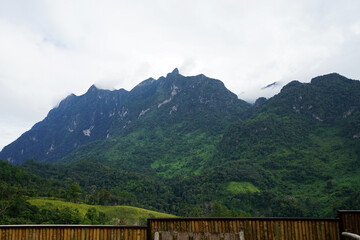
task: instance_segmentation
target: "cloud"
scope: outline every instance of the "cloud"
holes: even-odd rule
[[[357,10],[360,6],[360,2],[356,0],[335,1],[307,0],[293,1],[283,0],[267,1],[263,0],[247,1],[242,0],[206,1],[175,0],[171,1],[160,0],[148,1],[143,0],[125,1],[106,0],[100,1],[90,1],[2,0],[0,4],[0,100],[1,122],[5,128],[11,119],[23,119],[10,129],[18,129],[17,136],[45,117],[49,110],[70,93],[83,94],[93,84],[108,89],[123,88],[129,90],[146,78],[164,76],[177,66],[183,75],[196,75],[202,73],[210,77],[222,80],[229,89],[251,102],[263,94],[262,87],[275,81],[288,82],[292,80],[309,81],[313,77],[331,72],[336,72],[355,79],[360,79],[359,58],[360,22]],[[0,136],[10,135],[0,128]]]

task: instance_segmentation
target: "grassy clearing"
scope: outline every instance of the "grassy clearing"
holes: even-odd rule
[[[260,189],[259,189],[251,183],[249,182],[229,182],[226,189],[233,194],[242,193],[251,192],[249,193],[260,192]]]
[[[65,201],[58,199],[36,198],[28,200],[31,205],[34,205],[40,208],[49,209],[60,209],[69,208],[73,210],[77,209],[80,215],[84,217],[87,212],[89,208],[96,208],[97,211],[105,213],[109,220],[108,224],[141,225],[146,224],[146,219],[152,217],[175,217],[174,215],[153,211],[135,207],[127,206],[109,206],[95,205],[91,205],[80,203],[65,202]]]

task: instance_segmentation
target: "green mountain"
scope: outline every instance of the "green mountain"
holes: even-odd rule
[[[188,158],[194,158],[198,155],[207,154],[205,148],[213,146],[213,141],[219,138],[226,127],[235,120],[241,117],[243,113],[251,107],[248,103],[238,99],[236,95],[227,90],[222,82],[202,75],[191,77],[183,77],[176,68],[172,73],[157,80],[151,79],[145,80],[129,92],[122,89],[116,91],[102,90],[92,86],[87,93],[79,97],[71,95],[62,101],[57,108],[51,110],[46,118],[1,151],[0,158],[14,164],[21,164],[27,159],[31,158],[41,162],[73,162],[86,156],[93,158],[92,154],[88,155],[88,148],[102,149],[105,154],[101,154],[101,161],[107,160],[116,162],[124,167],[132,165],[136,168],[140,166],[147,168],[152,164],[157,168],[170,161],[174,162],[172,158],[174,154],[167,151],[179,151],[188,152],[188,156],[184,157],[184,165]],[[153,146],[143,146],[145,143],[151,143]],[[69,153],[74,153],[71,157],[67,157]],[[202,143],[207,140],[211,143]]]
[[[330,74],[314,78],[310,83],[292,82],[283,87],[280,93],[269,99],[261,98],[252,105],[238,99],[236,95],[227,90],[222,82],[201,75],[189,77],[182,76],[176,69],[165,77],[145,80],[130,91],[122,90],[111,91],[98,89],[93,85],[83,96],[71,95],[60,103],[58,107],[50,111],[47,117],[0,152],[0,158],[15,164],[21,164],[31,173],[61,184],[67,189],[77,182],[83,191],[77,200],[89,204],[112,205],[128,205],[166,212],[181,216],[285,216],[332,217],[337,209],[360,209],[360,81],[348,79],[338,74]],[[65,198],[69,196],[61,192],[56,195]]]
[[[311,83],[301,83],[294,81],[285,86],[279,94],[261,104],[249,119],[235,123],[228,128],[219,145],[217,160],[214,164],[227,169],[234,174],[246,164],[251,166],[251,174],[242,174],[237,181],[248,181],[261,188],[288,197],[288,201],[298,205],[306,204],[307,211],[313,211],[307,214],[317,216],[330,215],[333,210],[340,208],[356,209],[360,207],[358,199],[360,186],[360,144],[359,140],[360,106],[360,85],[359,81],[350,80],[337,74],[330,74],[312,79]],[[239,167],[226,167],[235,165]]]

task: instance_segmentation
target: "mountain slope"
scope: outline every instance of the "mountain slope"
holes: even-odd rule
[[[63,145],[55,146],[51,157],[39,143],[39,161],[46,161],[57,164],[48,164],[28,161],[23,165],[32,173],[64,183],[69,186],[76,181],[83,190],[82,200],[90,204],[125,204],[167,212],[180,216],[263,216],[332,217],[337,209],[360,209],[360,110],[360,82],[348,79],[338,74],[330,74],[315,78],[309,83],[292,82],[285,86],[280,93],[269,99],[259,98],[253,107],[238,99],[219,81],[202,76],[183,77],[176,69],[165,77],[145,80],[129,92],[124,90],[112,91],[99,90],[93,87],[81,97],[71,96],[63,101],[58,108],[53,110],[45,121],[36,126],[45,133],[64,135]],[[67,141],[80,144],[75,148],[57,152]],[[12,146],[17,154],[21,154],[20,142],[15,142]],[[79,121],[76,125],[72,121],[64,120],[57,123],[61,118],[73,120],[75,115]],[[45,128],[51,123],[64,129]],[[33,139],[23,138],[28,144]],[[55,118],[48,117],[58,112]],[[32,129],[28,134],[34,134]]]
[[[0,154],[0,158],[15,164],[21,164],[27,159],[32,158],[38,161],[46,162],[58,160],[81,147],[91,142],[123,137],[145,128],[151,129],[155,126],[166,126],[170,129],[175,124],[185,132],[201,131],[212,135],[220,134],[233,120],[239,118],[251,106],[239,99],[234,94],[227,90],[222,82],[201,75],[192,77],[183,77],[176,68],[172,73],[157,80],[151,79],[145,80],[129,92],[123,89],[113,91],[97,89],[94,85],[82,96],[71,95],[62,101],[57,108],[51,110],[46,118],[40,122],[14,142],[4,148]]]
[[[360,186],[360,143],[356,133],[359,133],[360,87],[360,81],[351,80],[337,74],[331,74],[315,78],[309,83],[292,82],[284,87],[279,94],[261,104],[249,119],[235,123],[226,131],[220,143],[216,157],[217,161],[213,163],[218,168],[225,168],[228,175],[232,176],[247,164],[252,166],[252,177],[239,177],[235,179],[228,179],[224,181],[248,181],[264,190],[268,189],[285,198],[292,198],[292,208],[302,208],[312,212],[313,216],[331,215],[332,211],[343,205],[349,193],[356,195]],[[348,208],[358,208],[356,201],[347,199]],[[301,206],[304,201],[308,206]],[[302,212],[306,215],[311,213]]]

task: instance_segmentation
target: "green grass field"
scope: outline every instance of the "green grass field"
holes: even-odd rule
[[[60,209],[69,208],[73,210],[77,209],[80,215],[84,217],[87,212],[89,208],[96,208],[97,211],[105,213],[109,220],[106,224],[125,225],[142,225],[146,224],[146,219],[152,217],[176,217],[176,216],[169,214],[148,210],[140,208],[128,206],[111,206],[91,205],[80,203],[76,203],[68,202],[58,199],[37,198],[33,198],[28,200],[29,203],[36,206],[40,208],[49,209]]]
[[[256,192],[260,192],[260,189],[259,189],[251,183],[249,182],[229,182],[227,185],[226,189],[233,194],[244,193],[248,192],[252,193]]]

